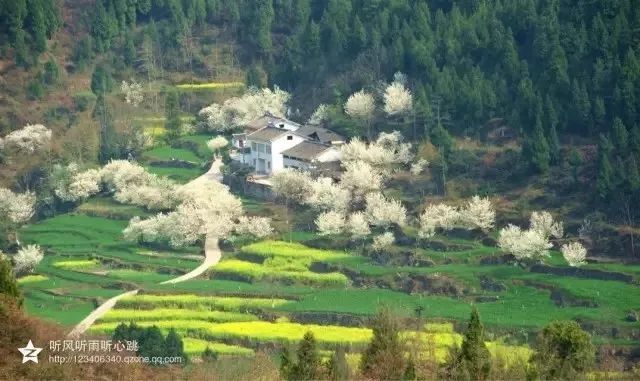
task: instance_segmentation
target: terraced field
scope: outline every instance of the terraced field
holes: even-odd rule
[[[569,269],[559,253],[553,253],[546,266],[524,267],[504,262],[498,248],[483,245],[479,240],[449,236],[427,246],[393,246],[388,257],[371,258],[354,251],[319,249],[332,244],[308,232],[285,233],[284,239],[242,244],[238,242],[226,249],[221,262],[199,278],[176,284],[159,284],[199,266],[202,248],[190,247],[183,250],[141,246],[122,240],[121,232],[131,216],[148,214],[140,208],[118,204],[108,198],[95,197],[89,200],[70,213],[50,218],[24,228],[20,238],[26,243],[37,243],[46,248],[47,254],[34,275],[20,279],[29,312],[69,325],[77,323],[105,300],[127,290],[140,289],[140,294],[121,299],[115,307],[92,326],[90,333],[107,335],[121,322],[135,321],[144,326],[155,325],[164,330],[174,328],[184,336],[187,353],[198,355],[208,347],[221,355],[250,356],[259,348],[295,343],[309,330],[313,331],[324,350],[345,344],[356,353],[365,346],[371,335],[366,320],[385,303],[401,316],[451,321],[451,324],[431,324],[417,332],[408,330],[406,338],[425,340],[432,344],[439,359],[444,358],[447,346],[460,341],[460,323],[466,321],[472,304],[477,306],[488,329],[497,339],[489,344],[493,354],[516,361],[524,360],[529,352],[525,346],[507,347],[499,339],[507,336],[510,342],[526,343],[540,327],[554,320],[566,319],[579,320],[591,331],[598,343],[633,343],[637,323],[625,320],[630,310],[640,310],[640,305],[629,305],[629,301],[640,300],[638,281],[640,266],[608,264],[590,264],[579,270]],[[207,135],[184,137],[180,148],[158,147],[144,154],[148,163],[174,159],[204,163],[208,158]],[[182,181],[188,181],[203,172],[200,168],[178,168],[148,164],[155,173],[169,174]],[[273,216],[277,224],[280,220],[278,206],[243,198],[248,213]]]

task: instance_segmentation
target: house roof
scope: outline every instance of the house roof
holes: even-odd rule
[[[322,144],[310,141],[303,141],[295,146],[286,150],[281,153],[287,156],[308,161],[315,159],[324,152],[333,147]]]
[[[289,130],[268,126],[253,132],[247,135],[247,139],[266,141],[270,142],[275,140],[281,136],[287,134],[293,134],[293,132]]]
[[[300,127],[300,125],[287,119],[274,116],[268,113],[260,117],[249,122],[243,127],[250,132],[258,130],[268,126],[279,127],[279,125],[284,123],[298,127]]]
[[[310,139],[319,141],[323,143],[336,142],[345,141],[345,137],[337,133],[325,128],[319,126],[311,125],[306,125],[296,130],[296,134],[297,133]]]

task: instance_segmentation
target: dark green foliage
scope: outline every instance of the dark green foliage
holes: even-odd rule
[[[569,153],[568,162],[570,166],[571,166],[574,183],[578,183],[578,176],[580,168],[583,163],[582,157],[578,151],[575,147],[572,147],[571,151]]]
[[[538,378],[546,380],[573,380],[583,378],[584,373],[591,369],[595,359],[595,348],[591,342],[591,338],[575,321],[563,321],[551,323],[539,333],[534,348],[535,352],[530,361],[535,365]]]
[[[8,259],[2,253],[0,256],[0,294],[8,296],[16,300],[20,304],[22,304],[22,296],[18,288],[18,286],[13,274],[12,267]]]
[[[257,65],[253,65],[247,70],[246,77],[246,86],[251,87],[262,88],[267,86],[267,75],[265,71],[261,67]]]
[[[616,155],[624,155],[627,153],[628,145],[628,133],[626,128],[620,118],[616,118],[613,123],[612,132],[612,140],[613,146],[615,150]]]
[[[93,41],[91,36],[85,36],[78,41],[74,46],[72,56],[73,61],[75,64],[77,70],[83,70],[87,66],[88,62],[93,56]]]
[[[102,93],[99,92],[92,115],[95,120],[99,123],[100,131],[99,135],[100,139],[99,151],[98,155],[100,163],[106,163],[110,160],[119,156],[119,149],[117,143],[117,139],[115,127],[113,123],[113,118],[109,107]]]
[[[56,84],[59,80],[60,73],[59,72],[59,68],[55,61],[52,59],[45,63],[44,68],[44,82],[48,85],[52,85]]]
[[[158,327],[154,326],[148,327],[139,327],[133,322],[128,325],[124,323],[119,324],[115,329],[111,339],[115,342],[120,341],[135,341],[138,345],[137,355],[144,357],[183,357],[182,365],[186,363],[188,359],[184,352],[182,339],[172,328],[165,338]],[[155,363],[153,365],[162,365]]]
[[[539,116],[536,117],[535,127],[532,135],[528,137],[525,137],[525,141],[523,149],[523,154],[525,159],[528,159],[531,166],[534,170],[540,173],[544,173],[548,171],[550,163],[551,157],[549,150],[549,145],[545,137],[541,121]]]
[[[488,378],[491,366],[491,361],[490,354],[485,344],[484,331],[477,309],[474,307],[472,311],[467,330],[464,336],[460,352],[461,362],[473,380],[484,380]]]
[[[364,376],[373,379],[395,380],[400,379],[405,371],[404,346],[399,336],[400,328],[399,323],[388,308],[382,308],[372,320],[373,338],[363,353],[361,358],[360,369]]]
[[[88,110],[91,105],[96,101],[96,96],[93,92],[87,91],[83,91],[85,92],[80,92],[73,95],[74,104],[77,111],[84,111]]]
[[[613,169],[609,157],[612,149],[611,144],[605,136],[601,135],[600,138],[600,143],[598,149],[598,169],[596,185],[598,195],[602,198],[607,198],[612,194],[614,187]]]
[[[180,112],[179,97],[177,91],[167,91],[165,99],[165,127],[166,131],[165,136],[168,142],[172,142],[180,136],[181,123],[180,116]]]
[[[91,80],[91,89],[94,94],[99,95],[103,95],[111,91],[113,83],[111,75],[105,67],[101,66],[97,66],[94,70]]]
[[[316,342],[312,332],[307,332],[299,344],[297,351],[297,358],[295,362],[291,361],[288,351],[284,349],[281,355],[281,361],[280,370],[281,374],[285,379],[293,381],[308,381],[317,380],[321,373],[321,364]]]
[[[34,100],[38,100],[44,98],[44,89],[42,77],[39,75],[31,81],[30,81],[27,87],[27,95],[29,99]]]
[[[47,50],[47,40],[62,25],[60,14],[59,3],[54,0],[1,0],[0,5],[0,40],[7,40],[14,49],[16,63],[26,68],[30,63],[35,62],[38,54]]]
[[[185,357],[184,346],[182,340],[175,330],[176,329],[170,329],[167,335],[165,342],[165,356],[172,357]]]

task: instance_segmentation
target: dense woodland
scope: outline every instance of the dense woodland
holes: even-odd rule
[[[562,151],[563,144],[598,144],[597,191],[602,201],[639,193],[638,162],[640,151],[640,133],[636,99],[640,97],[639,29],[640,11],[635,1],[598,2],[582,0],[560,1],[519,0],[515,1],[307,0],[240,1],[232,0],[161,1],[143,0],[98,0],[94,7],[83,7],[82,17],[75,17],[72,29],[79,34],[67,70],[81,70],[97,61],[99,65],[91,87],[95,94],[112,89],[111,74],[129,68],[150,80],[162,77],[164,71],[184,71],[203,74],[207,64],[198,51],[210,36],[203,32],[214,26],[224,32],[216,38],[235,43],[249,85],[276,85],[294,93],[294,108],[307,116],[318,103],[335,104],[330,122],[334,129],[353,135],[359,134],[353,122],[346,118],[340,106],[351,92],[364,88],[376,91],[397,72],[404,72],[417,103],[412,114],[399,121],[409,137],[432,137],[439,146],[448,144],[446,133],[483,139],[490,128],[509,126],[523,138],[522,153],[528,171],[545,173],[554,165],[580,166],[584,156],[569,149]],[[4,53],[14,57],[16,64],[39,73],[26,90],[36,98],[44,91],[42,87],[56,80],[59,68],[50,60],[40,70],[38,55],[47,50],[47,40],[63,25],[60,4],[50,0],[8,1],[0,9],[1,39]],[[385,123],[377,123],[378,129],[389,129]],[[67,5],[82,6],[71,1]]]

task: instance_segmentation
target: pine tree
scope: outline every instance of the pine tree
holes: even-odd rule
[[[318,379],[320,374],[320,359],[315,339],[312,332],[308,331],[304,336],[298,347],[297,354],[297,362],[291,367],[290,380],[309,381]]]
[[[399,336],[400,328],[397,319],[391,315],[391,311],[387,308],[382,308],[376,315],[373,320],[373,338],[362,355],[360,366],[361,371],[365,377],[374,379],[391,380],[396,380],[401,378],[405,369],[405,361],[404,357],[405,349],[403,344]]]
[[[548,140],[550,159],[551,163],[556,165],[560,163],[561,148],[555,125],[551,125],[549,129]]]
[[[0,252],[0,294],[2,294],[16,300],[20,306],[23,300],[16,281],[13,274],[12,267],[8,259],[5,255]]]
[[[531,165],[537,172],[546,173],[549,168],[550,159],[549,146],[545,137],[540,116],[539,114],[536,118],[535,127],[532,136],[528,138],[530,146],[527,153],[531,156],[527,158],[531,164]]]
[[[632,194],[637,194],[640,189],[640,175],[636,159],[632,156],[626,161],[628,162],[626,174],[627,186],[629,190]]]
[[[165,137],[167,141],[172,142],[180,136],[181,123],[180,116],[180,110],[178,93],[175,91],[170,91],[166,93],[165,104],[165,131],[166,129]]]
[[[94,70],[91,80],[91,89],[94,94],[99,95],[104,95],[110,91],[112,87],[112,81],[111,76],[105,67],[101,66],[97,66]]]
[[[115,126],[114,128],[111,112],[103,94],[99,93],[97,97],[92,116],[98,122],[100,129],[99,138],[100,136],[99,152],[98,156],[101,163],[106,163],[110,160],[119,156],[118,148],[116,142],[117,141]]]
[[[629,138],[629,148],[632,153],[639,159],[640,159],[640,129],[638,125],[634,125],[633,129],[631,131]]]
[[[570,165],[572,169],[572,173],[574,184],[577,184],[579,180],[579,171],[581,166],[583,162],[581,155],[575,147],[572,147],[570,153],[569,152],[568,162]]]
[[[44,68],[44,78],[43,76],[44,82],[48,85],[53,85],[57,83],[60,75],[58,66],[54,60],[51,59],[45,63]]]
[[[165,356],[170,357],[179,357],[183,358],[183,364],[186,357],[184,350],[184,346],[183,342],[181,338],[172,327],[169,331],[165,340]]]
[[[609,157],[611,149],[611,145],[607,138],[602,134],[600,137],[600,143],[598,149],[598,170],[596,186],[598,193],[601,198],[608,198],[611,194],[614,188],[613,171]]]
[[[469,374],[475,380],[486,380],[489,374],[491,367],[490,354],[485,344],[484,331],[477,309],[474,307],[472,311],[467,330],[464,336],[460,352],[462,361]]]
[[[628,133],[626,128],[621,119],[616,117],[614,120],[612,130],[613,146],[615,149],[617,155],[623,156],[627,153],[628,147]]]
[[[145,328],[142,336],[138,342],[138,355],[145,357],[164,357],[166,352],[165,351],[165,340],[160,330],[157,326],[153,326]]]
[[[292,377],[292,372],[295,364],[292,360],[289,350],[285,345],[282,350],[280,354],[280,368],[279,366],[280,375],[283,379],[290,380]]]

